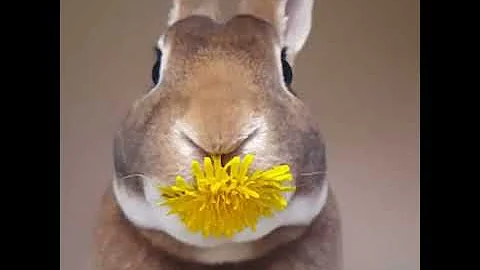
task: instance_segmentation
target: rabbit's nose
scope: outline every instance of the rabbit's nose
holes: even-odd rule
[[[207,156],[212,155],[237,155],[243,153],[243,148],[256,137],[260,130],[260,126],[254,121],[249,121],[247,125],[237,125],[234,129],[232,125],[230,128],[222,128],[218,125],[205,125],[201,126],[193,125],[189,125],[185,123],[176,126],[184,138],[185,142],[195,149],[199,154]],[[229,125],[220,125],[224,127]]]
[[[222,156],[222,160],[224,158],[228,159],[228,157],[238,155],[243,152],[243,147],[257,135],[257,129],[254,130],[244,135],[236,136],[227,136],[223,137],[221,133],[216,136],[192,136],[184,133],[186,140],[200,153],[204,156],[217,155]]]
[[[232,140],[232,138],[228,138],[223,141],[221,137],[217,142],[213,142],[211,146],[211,154],[220,154],[221,156],[226,158],[227,161],[229,156],[233,156],[237,155],[242,154],[244,146],[256,136],[258,129],[254,129],[248,133]]]

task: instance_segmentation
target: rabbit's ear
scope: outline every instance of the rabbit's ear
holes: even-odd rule
[[[170,11],[169,16],[168,25],[172,25],[176,22],[189,16],[195,15],[206,16],[214,20],[218,17],[218,0],[173,0],[173,6]]]
[[[287,0],[240,0],[238,13],[251,15],[264,20],[268,22],[273,25],[276,29],[279,35],[281,36],[285,29],[285,24],[286,20],[285,13],[285,9]]]
[[[314,6],[314,0],[288,0],[285,7],[286,23],[284,33],[283,47],[286,48],[287,59],[292,65],[298,52],[302,49],[309,35],[311,29],[313,8]]]
[[[309,35],[311,29],[313,6],[314,8],[314,0],[242,0],[239,9],[239,13],[250,14],[267,21],[273,25],[276,29],[278,34],[281,39],[281,44],[282,48],[286,48],[286,57],[289,63],[292,65],[296,55],[303,47]]]

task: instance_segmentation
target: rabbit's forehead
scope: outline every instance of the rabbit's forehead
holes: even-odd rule
[[[212,96],[218,96],[229,99],[248,101],[258,103],[260,96],[265,88],[280,88],[283,82],[280,59],[280,51],[273,27],[267,23],[248,15],[238,16],[223,24],[217,23],[206,17],[193,16],[173,24],[162,38],[160,44],[164,53],[162,61],[162,88],[169,88],[174,91],[180,90],[186,95],[194,95],[196,99],[205,96],[212,100]]]
[[[262,55],[273,53],[275,40],[277,40],[275,32],[272,26],[266,22],[249,15],[241,15],[233,18],[225,23],[218,23],[206,17],[198,16],[192,16],[177,22],[170,27],[163,38],[165,45],[169,47],[171,57],[180,57],[183,61],[187,61],[202,52],[207,51],[218,51],[235,55],[251,56]]]

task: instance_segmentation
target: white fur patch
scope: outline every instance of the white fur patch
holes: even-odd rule
[[[186,229],[184,225],[176,215],[167,215],[168,211],[168,207],[159,207],[155,204],[161,199],[153,181],[143,181],[146,200],[140,197],[130,194],[124,185],[119,185],[117,180],[113,181],[114,194],[123,212],[130,221],[136,225],[143,228],[156,230],[165,232],[181,242],[198,247],[219,247],[226,244],[241,243],[257,240],[263,237],[279,227],[291,225],[308,225],[320,212],[324,206],[327,200],[328,188],[328,182],[325,181],[323,186],[320,191],[315,194],[299,196],[294,197],[290,202],[289,206],[285,210],[278,213],[273,217],[261,219],[257,225],[257,230],[254,232],[248,229],[236,235],[231,240],[212,238],[214,237],[205,238],[199,233],[192,233]]]

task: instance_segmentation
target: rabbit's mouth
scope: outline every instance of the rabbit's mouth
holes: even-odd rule
[[[328,182],[324,181],[322,186],[314,192],[310,194],[304,194],[292,197],[287,208],[271,217],[259,219],[255,232],[247,228],[235,235],[229,239],[225,239],[213,237],[206,237],[199,233],[193,233],[187,229],[185,225],[177,215],[168,215],[169,209],[166,207],[158,207],[157,205],[162,199],[158,192],[155,182],[149,179],[143,182],[144,196],[136,196],[126,190],[126,186],[121,184],[121,181],[114,180],[113,185],[115,197],[125,215],[132,223],[141,228],[146,229],[164,232],[178,241],[188,245],[200,248],[209,248],[220,247],[224,245],[246,243],[258,240],[264,237],[280,227],[291,226],[307,226],[320,212],[326,203],[328,195]]]

